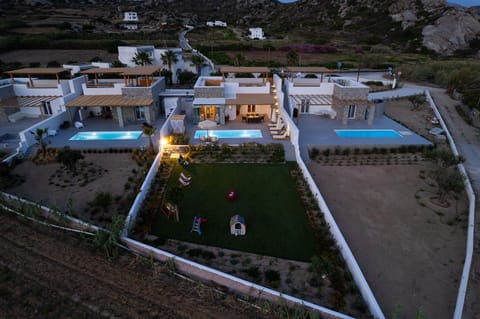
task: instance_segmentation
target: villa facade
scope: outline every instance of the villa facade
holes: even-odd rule
[[[284,86],[285,93],[288,98],[290,116],[295,119],[299,117],[303,114],[314,114],[327,117],[333,120],[341,121],[345,125],[352,120],[361,120],[365,121],[370,125],[372,124],[375,116],[375,104],[368,100],[369,87],[351,78],[339,77],[332,77],[329,70],[324,68],[310,68],[287,68],[286,71],[290,76],[285,79]],[[305,77],[308,73],[309,77]]]
[[[85,80],[82,84],[83,95],[73,100],[66,104],[71,121],[82,121],[88,118],[101,118],[113,120],[121,127],[132,124],[137,124],[145,122],[152,123],[159,114],[159,93],[165,89],[165,82],[164,78],[155,76],[161,69],[157,66],[148,66],[144,67],[124,68],[102,68],[90,69],[82,72]]]
[[[264,67],[221,67],[222,76],[205,76],[199,77],[194,87],[194,98],[191,109],[187,111],[187,116],[191,116],[193,123],[198,123],[205,120],[209,120],[223,126],[227,121],[240,119],[247,120],[251,119],[260,120],[264,120],[270,118],[273,110],[276,105],[276,99],[275,88],[268,77],[270,70]],[[254,77],[241,77],[247,74]]]
[[[0,122],[16,122],[24,118],[47,118],[65,112],[65,104],[75,98],[82,94],[82,84],[85,78],[81,77],[71,78],[71,70],[67,68],[23,68],[7,72],[10,76],[10,80],[0,87]]]

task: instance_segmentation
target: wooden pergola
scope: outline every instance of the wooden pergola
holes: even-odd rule
[[[93,74],[95,85],[98,85],[98,76],[101,75],[115,74],[123,77],[126,86],[130,85],[129,84],[137,86],[148,86],[153,82],[154,78],[154,74],[159,72],[161,68],[158,66],[138,66],[136,67],[100,68],[95,68],[87,70],[81,72],[85,78],[85,82],[88,83],[88,76]],[[144,80],[139,80],[139,77],[144,77]]]
[[[70,69],[66,68],[24,68],[15,70],[5,72],[9,74],[13,82],[14,76],[28,76],[29,82],[30,87],[34,87],[33,81],[32,80],[32,76],[40,76],[42,75],[55,76],[58,84],[60,83],[60,74],[68,72],[70,75]]]

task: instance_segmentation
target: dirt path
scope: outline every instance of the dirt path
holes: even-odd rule
[[[263,318],[267,317],[254,308],[239,302],[231,295],[220,294],[196,284],[169,275],[159,266],[154,267],[127,254],[122,255],[119,261],[110,264],[103,255],[89,250],[79,240],[68,235],[26,225],[14,218],[2,213],[0,220],[0,311],[5,318],[66,318],[91,318],[95,317],[122,318]]]
[[[401,165],[325,166],[311,161],[309,168],[325,199],[387,318],[392,318],[397,311],[397,319],[413,319],[420,310],[429,318],[444,319],[452,319],[464,259],[466,236],[465,232],[466,214],[461,214],[461,221],[456,219],[454,205],[448,213],[436,213],[430,209],[419,204],[416,199],[417,191],[421,189],[429,190],[429,185],[419,177],[420,173],[430,169],[427,163],[412,165]],[[458,206],[458,212],[465,212],[466,202],[464,195],[463,204]]]

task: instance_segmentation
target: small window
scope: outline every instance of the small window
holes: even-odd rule
[[[247,112],[252,113],[256,112],[255,111],[255,105],[250,104],[249,106],[248,104],[248,108]]]
[[[348,119],[355,119],[356,110],[356,106],[354,105],[350,105],[348,109]]]

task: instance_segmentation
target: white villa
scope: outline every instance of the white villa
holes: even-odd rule
[[[64,68],[24,68],[7,72],[10,76],[9,84],[0,87],[0,122],[15,122],[25,118],[47,118],[61,113],[66,110],[65,105],[68,102],[82,94],[82,89],[83,77],[71,78],[70,69]]]
[[[71,101],[66,104],[71,122],[78,121],[82,121],[87,118],[100,118],[109,119],[117,123],[121,127],[131,124],[136,124],[146,122],[152,123],[159,114],[159,93],[165,89],[165,81],[163,77],[156,76],[161,68],[157,66],[139,66],[131,68],[102,68],[90,69],[82,72],[84,79],[82,86],[83,95]]]
[[[138,22],[139,20],[137,12],[124,12],[124,16],[123,21],[126,22]]]
[[[207,26],[212,27],[227,27],[227,23],[219,20],[214,20],[216,21],[207,21],[206,24]]]
[[[164,48],[158,49],[151,45],[146,46],[118,46],[118,57],[119,61],[126,65],[130,67],[134,67],[136,66],[134,62],[132,62],[133,57],[140,52],[146,52],[152,60],[152,65],[159,66],[162,68],[168,69],[168,66],[163,64],[162,58],[162,54],[168,51],[172,51],[176,54],[178,61],[172,65],[172,72],[173,82],[176,83],[177,81],[177,70],[188,70],[196,73],[195,67],[191,65],[191,62],[184,60],[183,54],[181,48]]]
[[[239,119],[257,121],[269,119],[276,104],[275,95],[276,89],[271,83],[271,79],[268,78],[270,69],[266,67],[230,67],[226,66],[221,68],[221,76],[203,76],[198,79],[194,87],[194,99],[192,103],[192,109],[187,111],[187,116],[191,116],[194,124],[206,120],[214,121],[218,124],[223,125],[226,121]],[[253,75],[253,78],[239,77],[246,74]]]
[[[261,40],[265,39],[264,32],[262,28],[249,28],[249,33],[250,31],[249,38],[252,39],[256,39]]]
[[[338,77],[329,77],[330,70],[320,67],[290,67],[285,70],[290,76],[285,81],[284,89],[290,106],[290,117],[295,119],[302,114],[316,114],[340,121],[344,124],[348,124],[349,120],[365,120],[371,126],[375,115],[375,107],[374,103],[368,100],[369,87],[350,78]],[[308,74],[308,78],[304,77]]]

